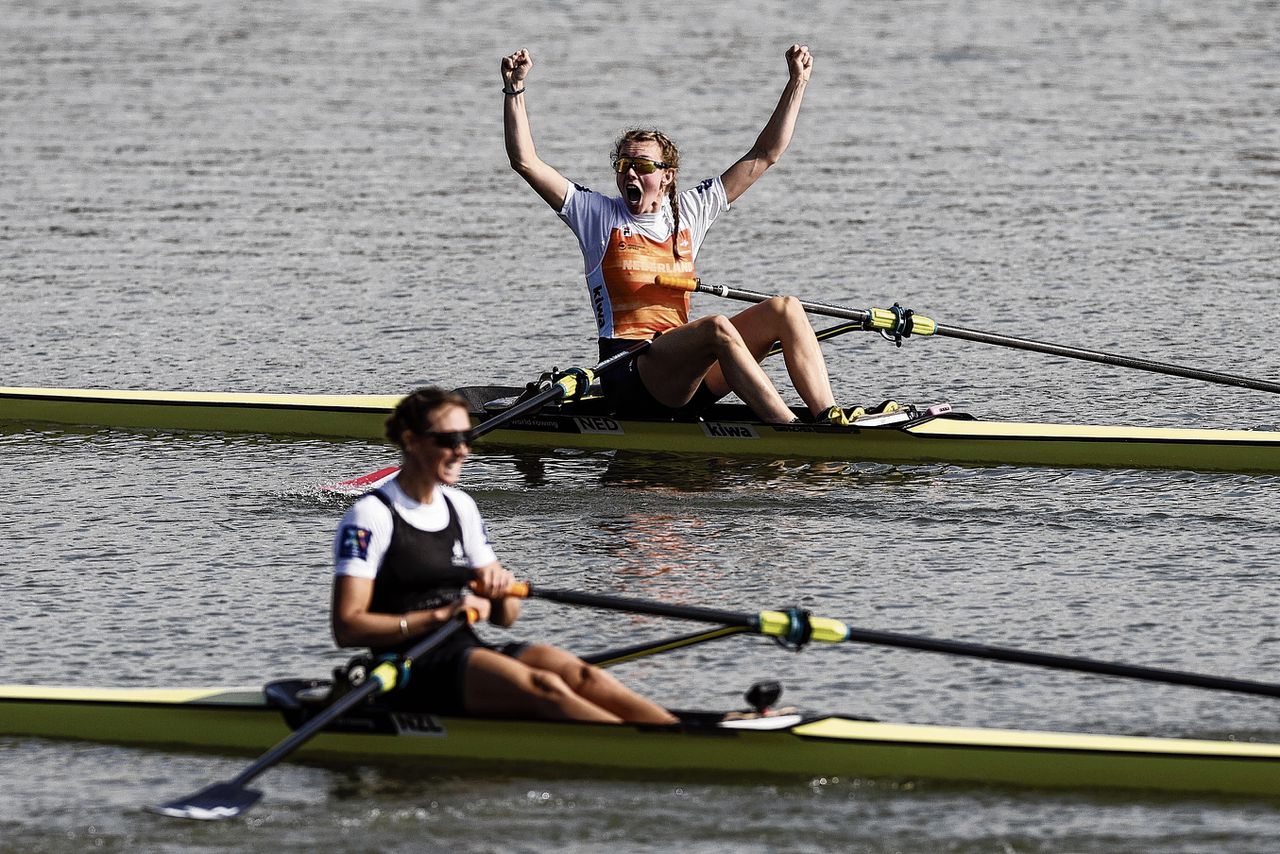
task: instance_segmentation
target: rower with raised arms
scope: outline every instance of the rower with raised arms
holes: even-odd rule
[[[823,355],[803,307],[793,297],[779,295],[730,317],[715,315],[689,321],[689,293],[656,284],[657,275],[695,276],[694,262],[710,226],[788,149],[814,61],[807,45],[792,44],[785,53],[789,76],[776,108],[751,149],[722,174],[678,191],[679,149],[665,133],[654,129],[629,129],[616,142],[611,156],[619,197],[604,196],[572,182],[537,156],[526,108],[526,90],[533,64],[529,51],[521,49],[502,59],[505,143],[511,165],[576,234],[584,256],[587,282],[597,326],[602,359],[640,340],[653,339],[653,345],[639,357],[625,362],[601,376],[604,394],[621,415],[650,415],[678,409],[698,410],[733,391],[766,423],[791,423],[796,417],[759,364],[776,341],[781,343],[787,371],[812,420],[843,425],[860,412],[847,413],[836,405]]]
[[[402,465],[397,477],[357,501],[344,515],[334,541],[333,632],[340,647],[369,646],[375,654],[401,654],[466,611],[497,626],[510,626],[519,616],[520,602],[512,593],[514,578],[496,558],[474,500],[455,486],[469,452],[470,424],[465,400],[438,388],[416,390],[399,403],[387,421],[387,437],[402,449]],[[390,696],[390,701],[404,708],[433,713],[664,724],[677,721],[667,710],[629,690],[611,675],[552,645],[517,643],[496,645],[484,642],[466,625],[412,664],[408,681]],[[472,579],[467,590],[460,579]]]

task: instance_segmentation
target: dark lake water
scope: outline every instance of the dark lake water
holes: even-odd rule
[[[553,366],[594,363],[593,327],[574,238],[507,167],[501,136],[500,56],[522,46],[535,55],[528,100],[541,156],[580,183],[609,188],[608,149],[621,128],[657,122],[681,144],[684,182],[719,173],[752,144],[784,84],[786,46],[809,43],[816,65],[792,149],[713,229],[698,264],[704,280],[863,307],[901,302],[941,322],[1275,380],[1280,370],[1275,321],[1280,212],[1280,7],[1274,2],[963,3],[949,2],[627,4],[537,2],[490,12],[459,3],[0,3],[0,384],[113,388],[396,393],[420,384],[522,383]],[[903,467],[550,453],[534,478],[527,458],[479,449],[464,474],[508,567],[547,584],[752,611],[797,603],[861,626],[1269,680],[1280,666],[1276,584],[1280,478],[1160,472]],[[163,822],[138,807],[235,774],[245,760],[0,738],[0,850],[594,851],[598,850],[958,852],[1274,851],[1280,828],[1275,804],[826,781],[722,785],[283,766],[262,779],[269,795],[249,820],[211,827]],[[0,427],[0,522],[9,545],[0,615],[8,682],[122,685],[252,684],[287,675],[323,675],[344,657],[328,637],[329,539],[346,502],[318,488],[394,460],[378,443]],[[779,677],[796,705],[912,722],[1280,740],[1275,702],[864,647],[785,652],[745,638],[627,665],[618,674],[665,703],[732,707],[755,678]],[[1275,396],[956,341],[845,336],[825,345],[842,402],[945,400],[985,418],[1280,429]],[[530,602],[517,633],[587,652],[681,629]],[[699,296],[698,315],[741,307]]]

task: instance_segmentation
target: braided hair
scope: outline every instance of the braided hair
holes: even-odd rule
[[[626,131],[617,139],[614,147],[613,158],[617,159],[626,145],[632,143],[654,142],[658,144],[662,152],[661,159],[669,169],[676,170],[679,166],[679,150],[673,141],[657,129],[634,128]],[[668,188],[668,198],[673,214],[673,255],[678,261],[682,258],[678,246],[678,236],[680,229],[680,211],[675,176]]]
[[[386,421],[385,436],[404,451],[402,433],[407,430],[416,434],[429,432],[432,415],[443,407],[458,406],[466,410],[468,406],[467,401],[460,396],[437,387],[425,387],[417,390],[400,400]]]

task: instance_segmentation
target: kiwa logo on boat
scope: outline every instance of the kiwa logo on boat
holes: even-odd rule
[[[710,438],[728,438],[755,439],[759,437],[752,425],[744,423],[716,422],[703,422],[701,426],[704,433]]]

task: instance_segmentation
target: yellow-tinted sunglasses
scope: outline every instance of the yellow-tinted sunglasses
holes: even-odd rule
[[[668,164],[643,157],[632,157],[622,156],[614,159],[613,166],[616,173],[622,174],[633,168],[638,175],[646,175],[651,174],[657,170],[669,168]]]

